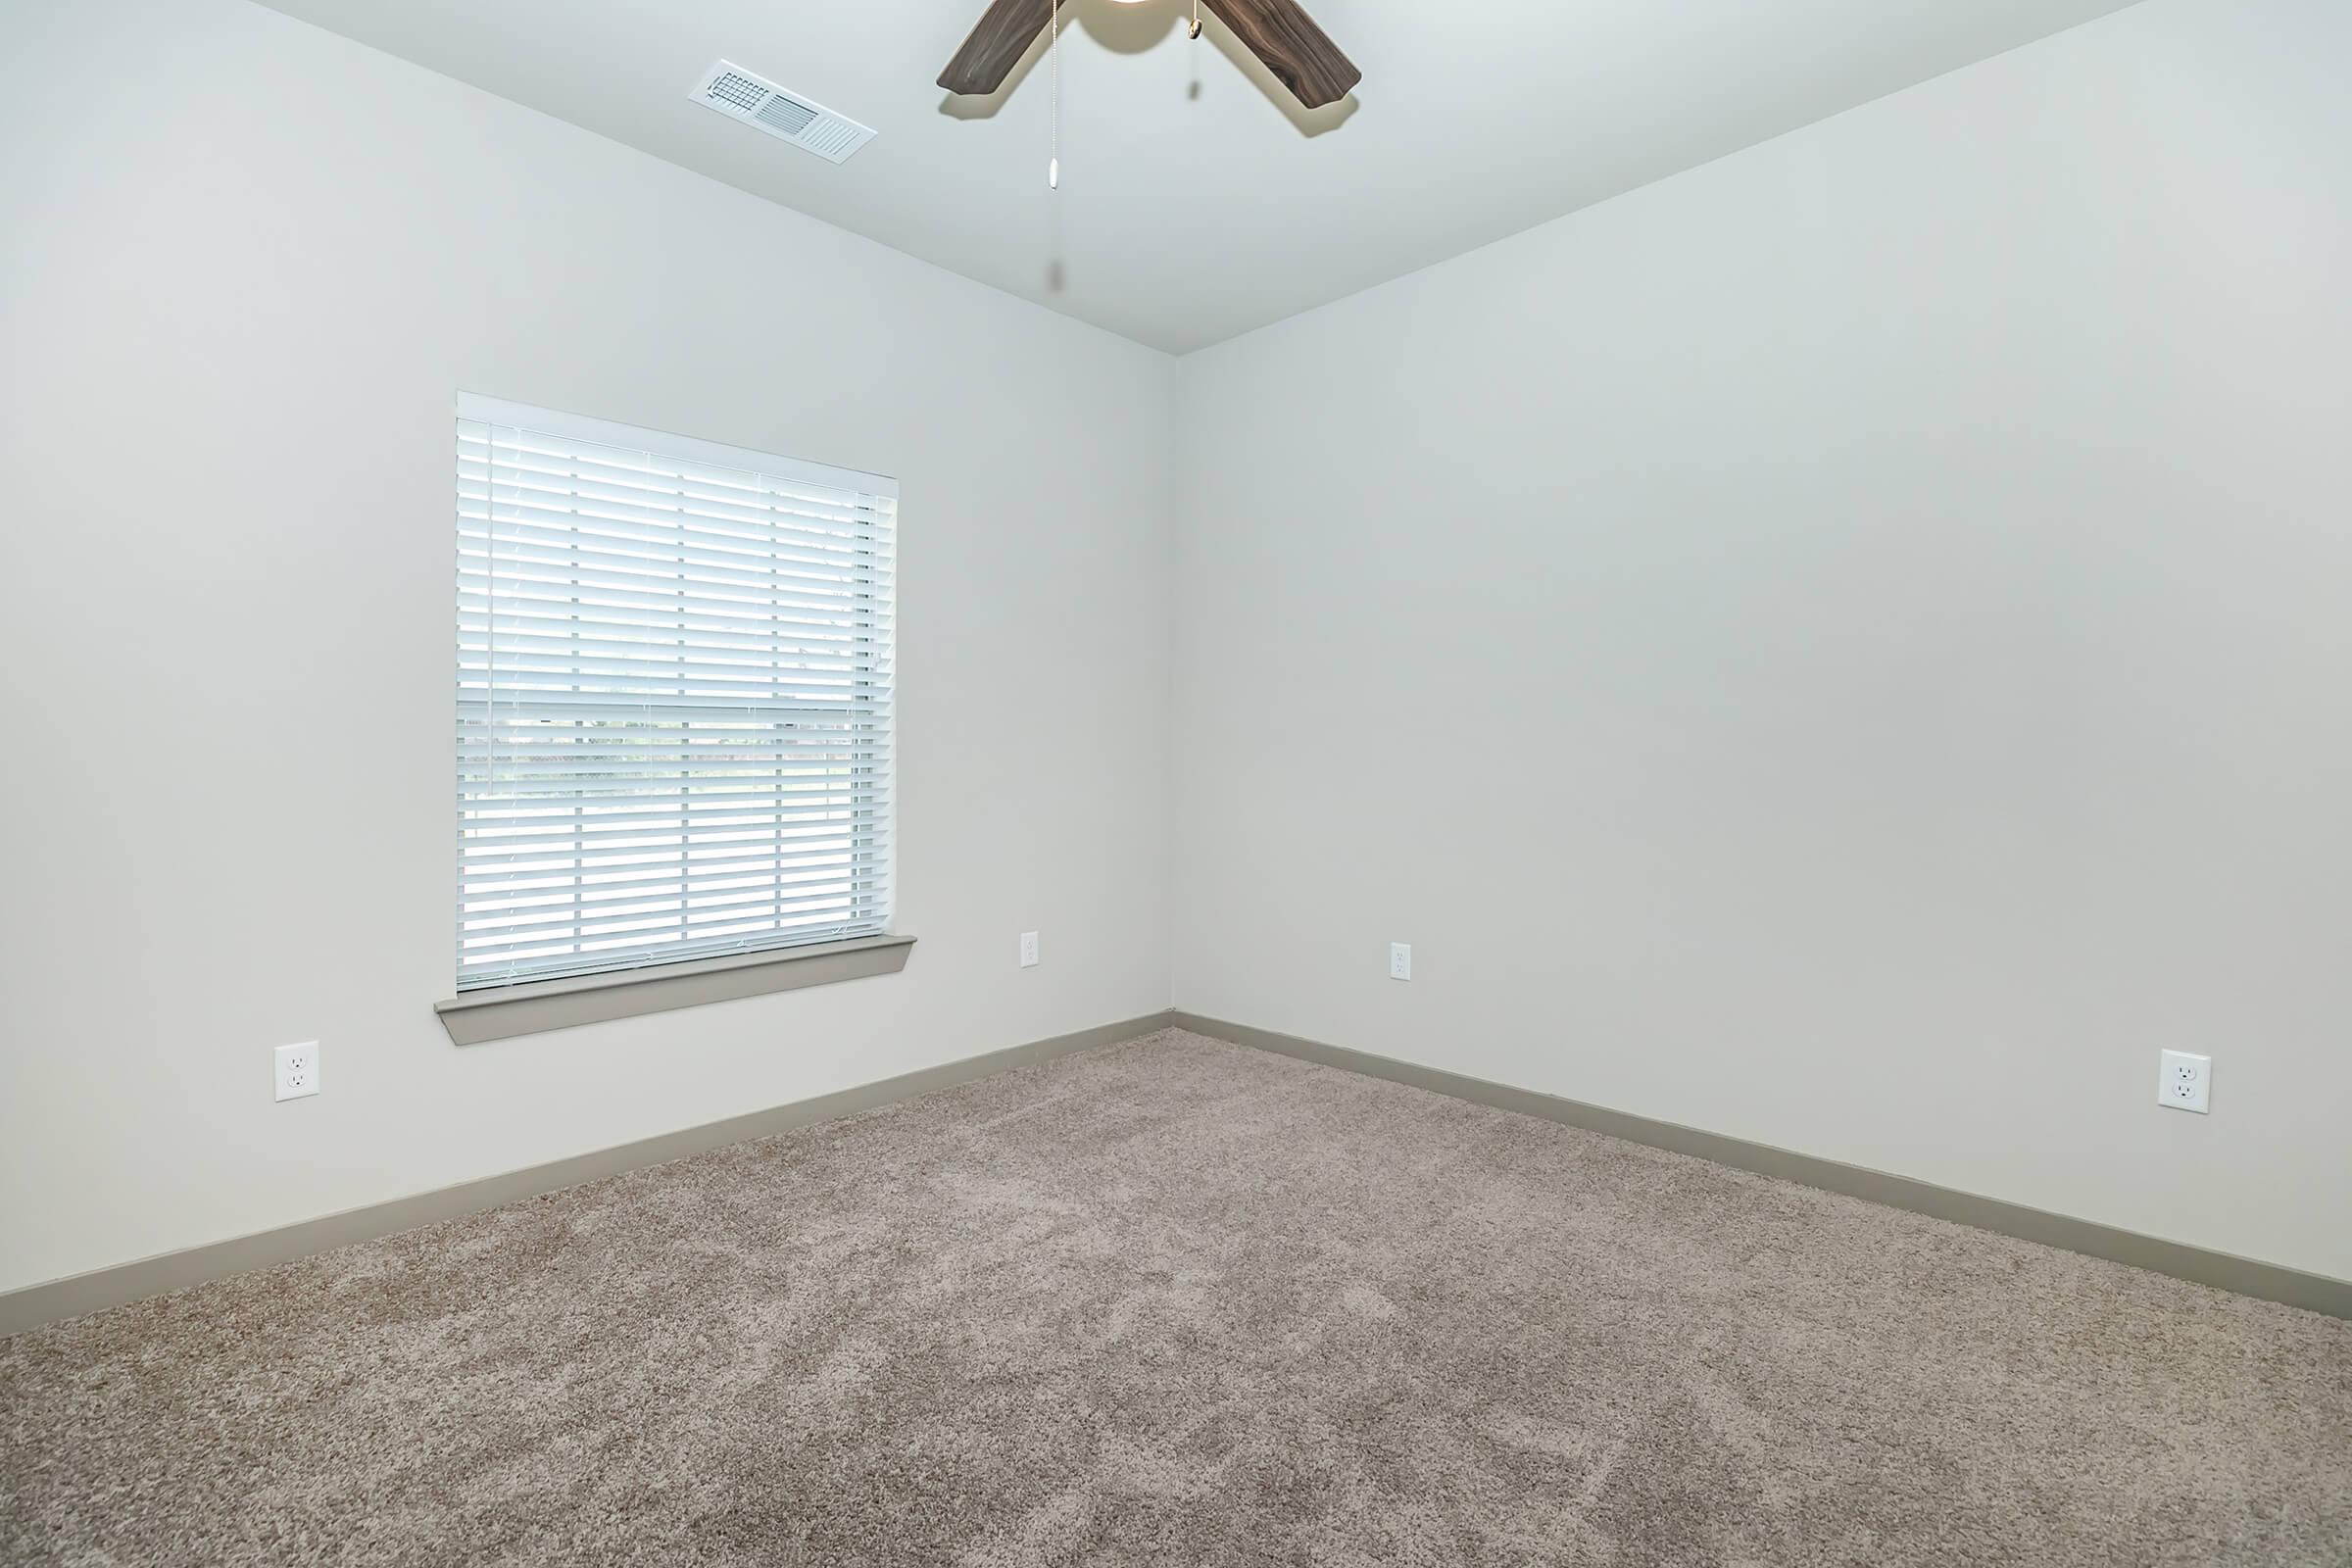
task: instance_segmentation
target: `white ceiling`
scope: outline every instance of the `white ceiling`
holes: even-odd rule
[[[1200,43],[1184,36],[1190,0],[1068,0],[1062,49],[1061,191],[1046,189],[1051,74],[1036,48],[994,100],[954,100],[933,84],[986,0],[268,0],[281,10],[1080,318],[1175,353],[1208,345],[2131,4],[2131,0],[1308,0],[1316,19],[1365,73],[1352,97],[1310,116],[1210,21]],[[690,103],[688,88],[721,56],[879,129],[877,140],[839,167]]]

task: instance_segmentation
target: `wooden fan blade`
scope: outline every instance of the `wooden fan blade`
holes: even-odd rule
[[[1051,20],[1056,0],[993,0],[985,14],[938,79],[938,85],[956,94],[984,96],[995,92],[1035,38]]]
[[[1295,0],[1202,0],[1228,27],[1307,109],[1319,108],[1342,98],[1361,80],[1361,74]]]

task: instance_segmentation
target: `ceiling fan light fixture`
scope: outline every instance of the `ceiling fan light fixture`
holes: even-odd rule
[[[1362,74],[1295,0],[1205,0],[1227,29],[1306,109],[1316,109],[1341,100],[1358,84]],[[1000,91],[1014,65],[1057,17],[1061,0],[990,0],[983,16],[937,80],[940,86],[955,94],[984,96]],[[1150,3],[1146,0],[1117,0],[1122,4]]]

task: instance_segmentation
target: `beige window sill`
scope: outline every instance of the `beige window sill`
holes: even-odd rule
[[[654,966],[633,970],[478,990],[435,1004],[435,1010],[454,1043],[463,1046],[619,1018],[895,972],[904,969],[915,938],[903,935],[883,935]]]

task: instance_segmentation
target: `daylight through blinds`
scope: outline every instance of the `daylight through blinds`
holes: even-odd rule
[[[889,923],[894,481],[466,397],[457,417],[459,973],[461,990],[880,933]]]

